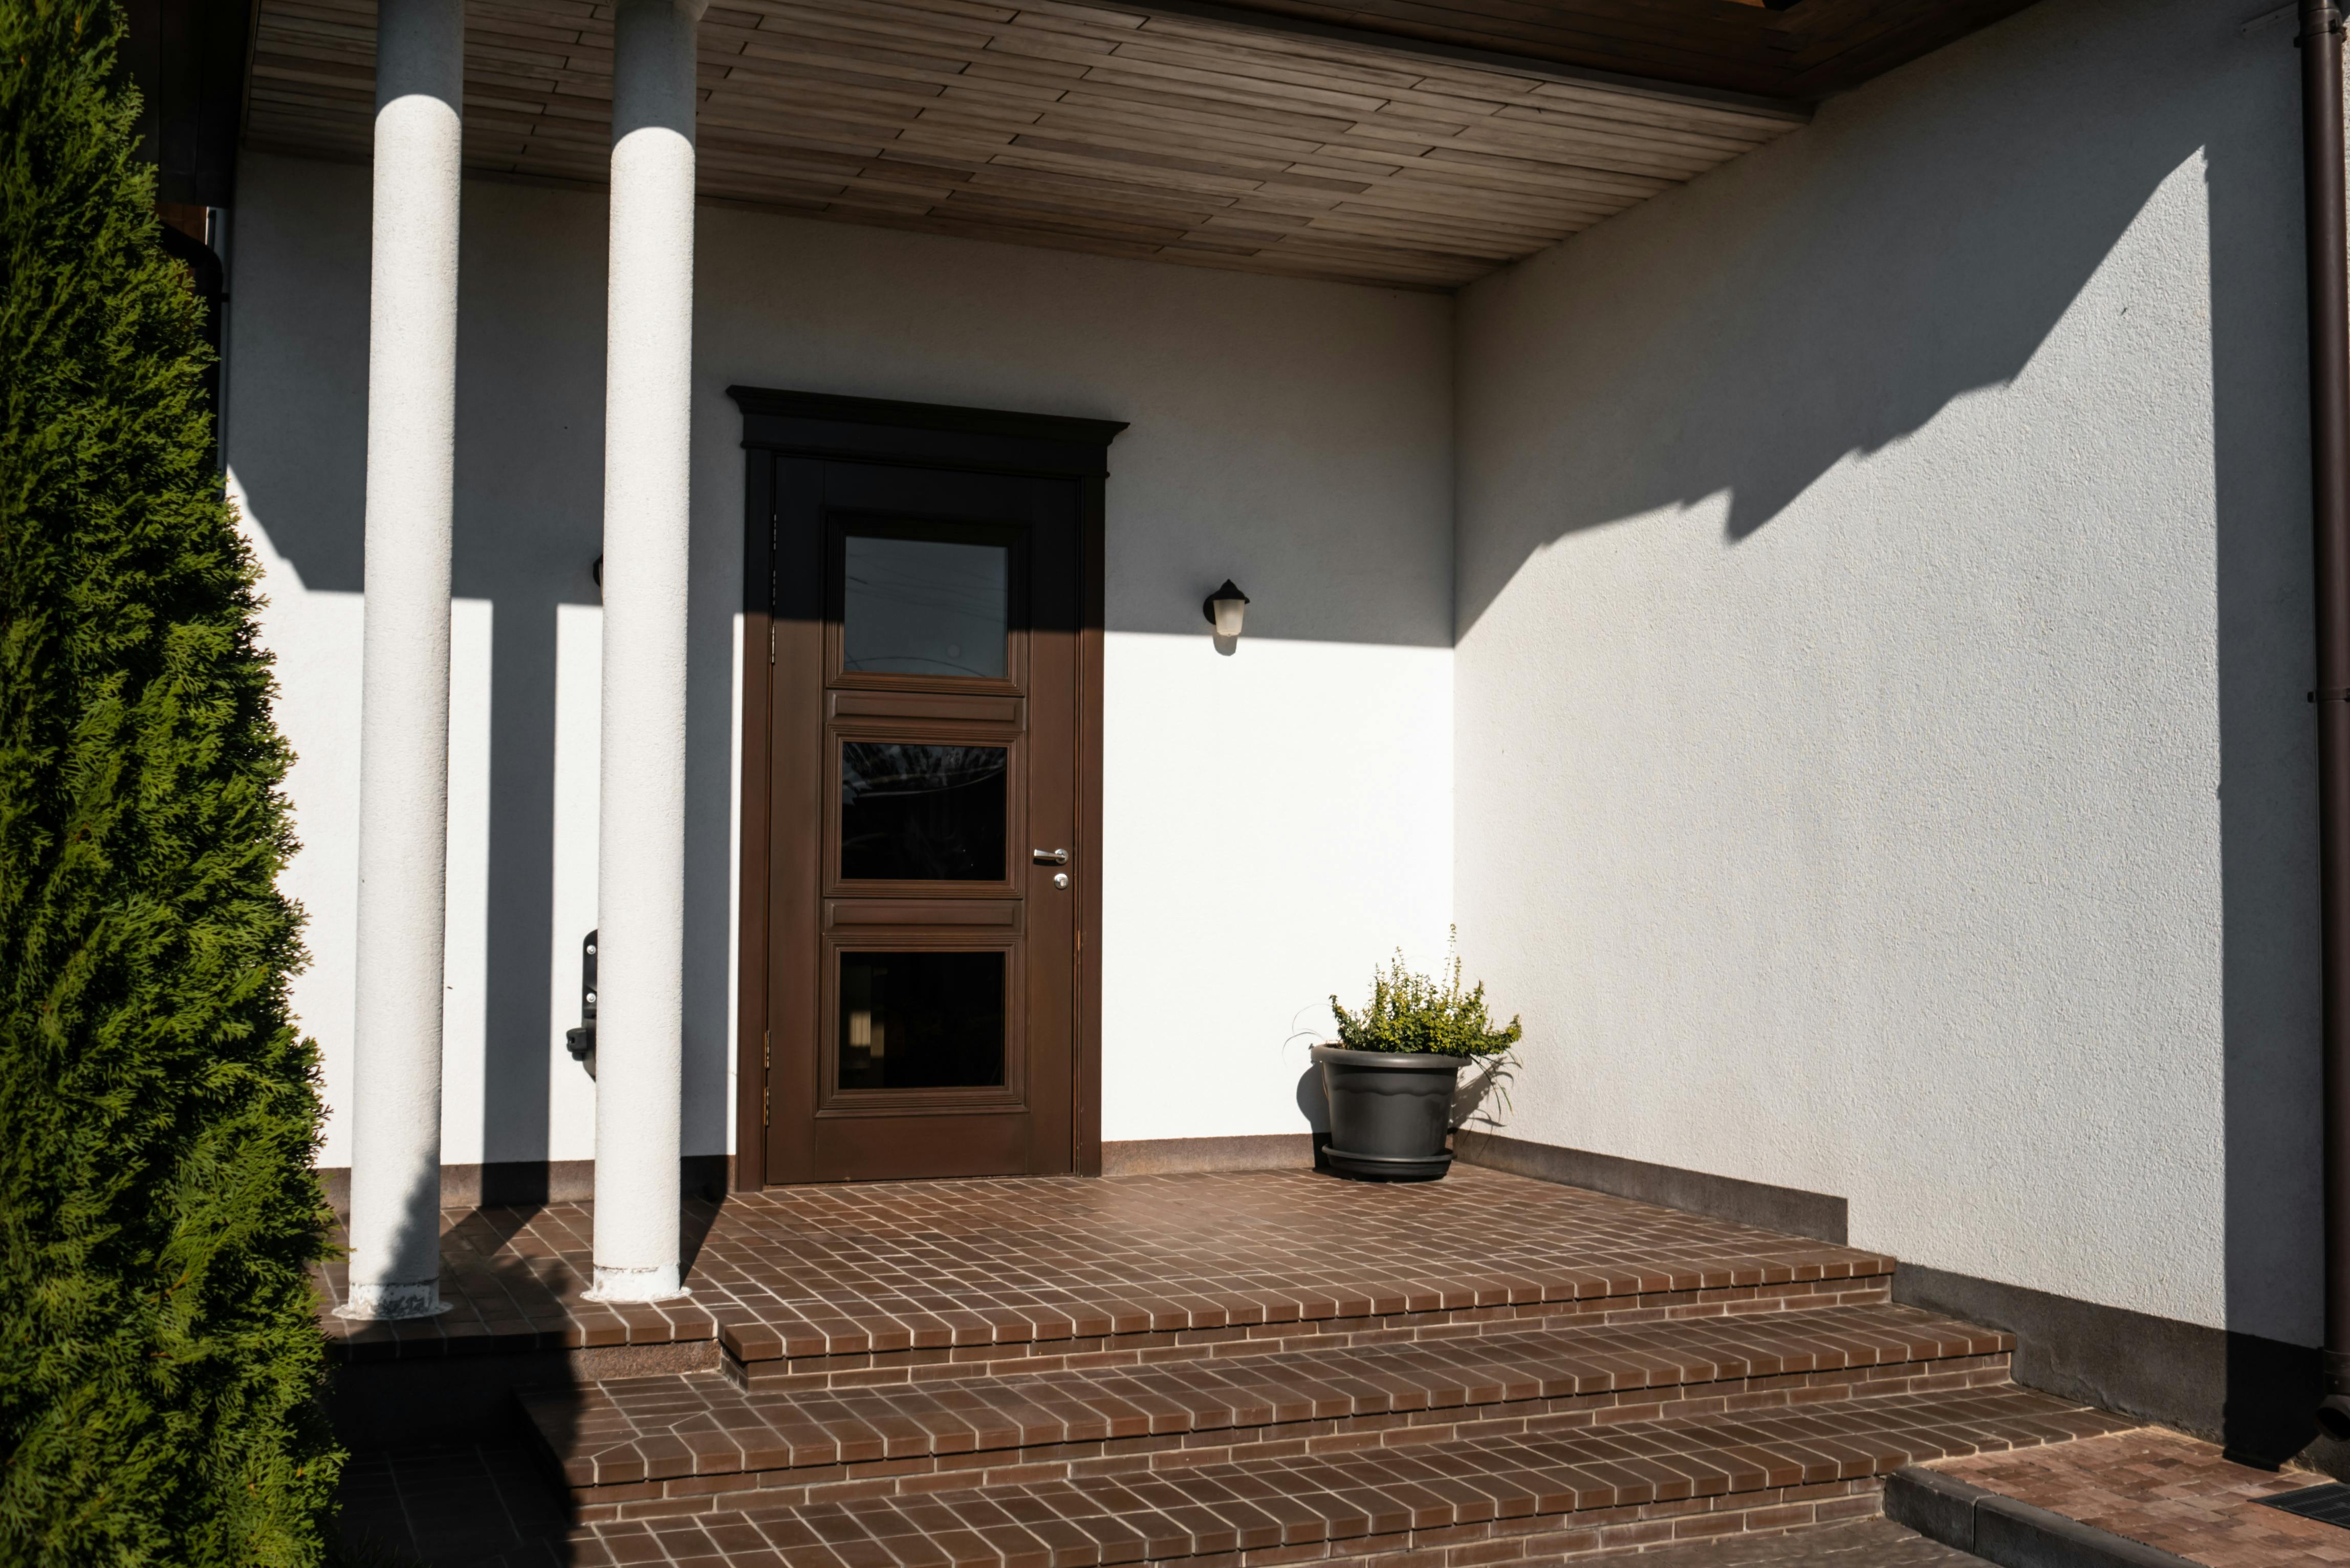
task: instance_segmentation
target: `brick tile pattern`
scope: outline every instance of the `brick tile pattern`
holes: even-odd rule
[[[438,1568],[474,1568],[474,1564],[529,1564],[531,1568],[556,1568],[565,1562],[563,1541],[572,1523],[527,1451],[512,1445],[500,1447],[463,1446],[355,1455],[346,1463],[339,1491],[340,1530],[350,1563],[372,1568],[408,1568],[411,1563]]]
[[[559,1568],[583,1539],[603,1548],[591,1532],[566,1541],[567,1531],[546,1498],[532,1496],[529,1458],[518,1449],[485,1448],[360,1456],[347,1468],[341,1523],[355,1561],[401,1568]],[[1649,1518],[1591,1527],[1608,1542],[1575,1560],[1590,1567],[1624,1561],[1641,1568],[1981,1568],[1980,1560],[1929,1542],[1879,1517],[1825,1524],[1773,1522],[1798,1515],[1809,1520],[1825,1501],[1832,1517],[1852,1506],[1854,1482],[1808,1489],[1799,1501],[1734,1511],[1638,1511]],[[735,1521],[674,1523],[628,1537],[634,1545],[665,1549],[653,1562],[691,1563],[701,1568],[770,1568],[782,1558],[754,1524]],[[1766,1520],[1756,1529],[1672,1542],[1672,1529],[1690,1531],[1731,1518]],[[1474,1554],[1475,1544],[1429,1549],[1430,1552]],[[1378,1568],[1396,1568],[1396,1559],[1378,1559]]]
[[[1049,1480],[931,1494],[592,1524],[574,1532],[566,1547],[580,1568],[632,1563],[699,1563],[716,1568],[1101,1568],[1131,1563],[1184,1562],[1197,1568],[1265,1568],[1306,1562],[1381,1568],[1480,1568],[1745,1532],[1776,1531],[1877,1514],[1878,1477],[1926,1459],[2066,1440],[2114,1429],[2123,1419],[2009,1386],[1966,1394],[1853,1400],[1834,1407],[1699,1421],[1630,1422],[1580,1432],[1195,1469],[1165,1474]]]
[[[723,1372],[629,1379],[527,1400],[540,1446],[357,1460],[344,1491],[349,1530],[445,1568],[670,1563],[708,1568],[1108,1568],[1161,1560],[1192,1568],[1523,1568],[1564,1558],[1760,1539],[1876,1517],[1881,1474],[1904,1463],[2081,1439],[2126,1424],[2010,1384],[2007,1338],[1887,1303],[1892,1260],[1465,1167],[1439,1185],[1374,1187],[1293,1173],[951,1182],[785,1189],[687,1207],[691,1299],[661,1308],[613,1309],[585,1302],[592,1211],[581,1204],[444,1216],[444,1316],[421,1324],[326,1323],[343,1360],[631,1345],[708,1345]],[[322,1311],[343,1287],[334,1268],[321,1274]]]
[[[691,1299],[664,1307],[610,1308],[582,1299],[591,1271],[589,1205],[564,1204],[444,1215],[442,1290],[452,1310],[422,1323],[362,1324],[325,1316],[337,1355],[350,1359],[720,1338],[735,1361],[795,1375],[889,1375],[1043,1350],[1058,1356],[1253,1340],[1274,1349],[1308,1329],[1355,1334],[1435,1321],[1494,1321],[1575,1311],[1707,1314],[1881,1298],[1892,1259],[1462,1165],[1443,1183],[1369,1186],[1292,1171],[1089,1179],[1028,1179],[784,1189],[686,1206]],[[348,1275],[336,1264],[320,1274],[324,1305],[340,1301]]]
[[[2012,1454],[1977,1457],[1934,1466],[1968,1482],[2215,1568],[2314,1568],[2350,1563],[2350,1530],[2300,1518],[2258,1503],[2258,1499],[2324,1482],[2327,1477],[2304,1471],[2271,1472],[2231,1463],[2213,1446],[2158,1428],[2142,1428]]]
[[[984,1467],[1055,1461],[1066,1475],[1208,1463],[1282,1443],[1299,1452],[1551,1429],[1677,1412],[1690,1415],[1861,1393],[1894,1393],[1938,1378],[1950,1386],[2004,1382],[2011,1336],[1902,1307],[1881,1305],[1761,1316],[1561,1328],[1189,1363],[821,1393],[742,1392],[717,1376],[642,1378],[525,1396],[525,1408],[574,1494],[588,1504],[699,1498],[709,1507],[750,1486],[845,1484],[874,1492],[985,1484]]]
[[[1982,1568],[1982,1560],[1924,1538],[1883,1518],[1803,1528],[1776,1534],[1750,1533],[1712,1541],[1657,1547],[1620,1560],[1642,1568]],[[1601,1557],[1595,1563],[1619,1560]]]
[[[583,1299],[592,1279],[591,1205],[566,1204],[530,1210],[445,1210],[442,1217],[442,1292],[448,1309],[437,1317],[390,1322],[353,1322],[332,1314],[348,1297],[348,1263],[338,1259],[315,1273],[330,1356],[343,1362],[709,1341],[717,1334],[717,1322],[701,1301],[691,1298],[670,1303],[610,1305]],[[692,1201],[686,1205],[687,1232],[708,1229],[716,1207]]]

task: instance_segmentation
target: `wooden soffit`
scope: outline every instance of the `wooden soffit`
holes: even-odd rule
[[[2026,7],[2033,0],[1219,0],[1196,8],[1256,19],[1263,24],[1324,27],[1747,93],[1813,101],[1846,90]]]
[[[1801,106],[1394,38],[1298,17],[1250,17],[1222,6],[926,0],[716,0],[700,26],[699,179],[703,198],[829,219],[1219,267],[1419,288],[1450,289],[1542,248],[1801,126]],[[607,170],[612,6],[586,0],[467,0],[464,157],[472,171],[514,178],[600,184]],[[250,146],[364,158],[371,133],[373,0],[261,0],[245,131]],[[1711,11],[1773,16],[1735,0],[1700,0]]]

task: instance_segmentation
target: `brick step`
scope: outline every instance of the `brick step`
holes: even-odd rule
[[[1401,1280],[1367,1288],[1209,1277],[1168,1290],[1057,1288],[1046,1299],[948,1308],[795,1305],[796,1323],[770,1304],[755,1317],[721,1311],[718,1332],[727,1372],[747,1388],[827,1389],[1229,1355],[1382,1344],[1433,1332],[1509,1332],[1570,1323],[1611,1324],[1879,1303],[1887,1301],[1896,1262],[1890,1256],[1752,1231],[1735,1231],[1733,1245],[1714,1244],[1669,1262],[1641,1254],[1620,1261],[1578,1258],[1565,1265],[1440,1282]]]
[[[333,1359],[345,1367],[559,1355],[594,1376],[610,1361],[665,1359],[665,1370],[724,1365],[748,1384],[816,1387],[1258,1350],[1540,1319],[1621,1322],[1884,1301],[1896,1265],[1887,1254],[1772,1232],[1466,1165],[1440,1183],[1359,1185],[1297,1170],[1090,1179],[1014,1179],[783,1188],[685,1204],[690,1297],[655,1304],[591,1301],[593,1206],[573,1202],[443,1213],[442,1286],[451,1310],[435,1317],[386,1323],[334,1316],[348,1285],[342,1262],[320,1270],[321,1321]]]
[[[737,1506],[754,1490],[769,1503],[939,1490],[1525,1433],[1914,1390],[2005,1383],[2011,1337],[1904,1307],[1881,1304],[1627,1324],[1571,1323],[1501,1333],[1435,1332],[1391,1343],[859,1388],[744,1390],[712,1374],[638,1378],[523,1395],[525,1416],[586,1517],[633,1516]]]
[[[1477,1568],[1739,1532],[1779,1531],[1877,1511],[1881,1477],[1908,1463],[2060,1441],[2130,1426],[2129,1420],[2012,1386],[1882,1396],[1706,1417],[1613,1422],[1575,1430],[1465,1438],[1324,1454],[1257,1455],[1252,1460],[792,1504],[763,1503],[679,1517],[588,1521],[573,1536],[574,1562],[685,1561],[702,1552],[775,1553],[788,1568],[1101,1568],[1133,1563],[1213,1562],[1221,1568],[1266,1568],[1311,1561],[1374,1568]]]

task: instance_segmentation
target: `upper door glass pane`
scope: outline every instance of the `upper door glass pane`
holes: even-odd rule
[[[1006,672],[1010,553],[1009,546],[850,534],[846,539],[844,612],[844,667],[847,671],[1004,679]]]
[[[841,747],[841,877],[850,880],[1003,880],[1006,875],[1005,846],[1007,750],[1003,747],[946,745],[847,741]]]

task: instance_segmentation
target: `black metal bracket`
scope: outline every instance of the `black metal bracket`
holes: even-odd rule
[[[596,1076],[598,931],[591,930],[582,941],[582,1022],[580,1026],[566,1031],[567,1049],[574,1060],[580,1063],[592,1079]]]

